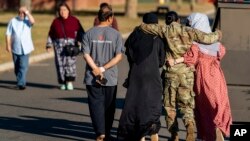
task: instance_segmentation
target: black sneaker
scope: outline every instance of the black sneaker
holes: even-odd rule
[[[24,86],[18,86],[18,89],[21,90],[25,90],[27,88]]]

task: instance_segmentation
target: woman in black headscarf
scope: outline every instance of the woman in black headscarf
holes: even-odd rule
[[[165,53],[164,44],[162,40],[158,37],[154,35],[144,33],[144,32],[136,28],[128,38],[125,43],[127,59],[128,59],[130,67],[128,82],[128,88],[125,100],[125,104],[120,118],[118,130],[118,139],[126,141],[141,141],[145,140],[145,135],[152,135],[151,138],[153,137],[154,141],[158,141],[158,132],[160,128],[160,120],[162,103],[161,99],[163,90],[161,80],[160,74],[159,67],[163,66],[165,57]],[[143,16],[143,22],[147,24],[158,23],[158,19],[156,15],[152,13],[148,13]]]

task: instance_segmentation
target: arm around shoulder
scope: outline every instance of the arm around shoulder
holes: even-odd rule
[[[214,32],[210,33],[206,33],[196,29],[191,29],[191,31],[189,27],[188,30],[189,30],[188,32],[192,31],[191,32],[193,33],[188,35],[194,36],[190,38],[193,38],[194,41],[201,43],[207,44],[211,44],[221,40],[222,36],[222,35],[221,31],[218,30]]]
[[[147,24],[143,23],[139,26],[139,30],[140,29],[145,32],[151,34],[159,36],[162,38],[164,38],[163,35],[164,37],[163,30],[162,28],[165,28],[163,27],[158,24]]]

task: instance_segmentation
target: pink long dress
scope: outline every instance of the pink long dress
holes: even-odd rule
[[[195,114],[197,130],[197,138],[207,141],[214,141],[216,137],[215,128],[219,128],[225,136],[229,136],[230,132],[230,126],[232,123],[232,119],[231,112],[228,95],[227,87],[223,72],[220,66],[220,61],[225,54],[225,50],[224,46],[220,44],[219,51],[217,56],[213,56],[200,52],[199,47],[195,43],[188,52],[184,56],[184,62],[189,65],[195,65],[196,70],[195,75],[196,76],[195,81],[194,90],[196,94],[195,101],[196,103]]]

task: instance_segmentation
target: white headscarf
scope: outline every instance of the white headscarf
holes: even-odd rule
[[[200,13],[193,13],[187,18],[189,22],[189,23],[193,29],[194,28],[197,29],[206,33],[211,33],[211,29],[207,15]],[[206,45],[198,43],[195,43],[199,45],[198,46],[201,52],[214,56],[217,56],[218,50],[219,52],[219,47],[220,43],[215,43],[210,45]]]

